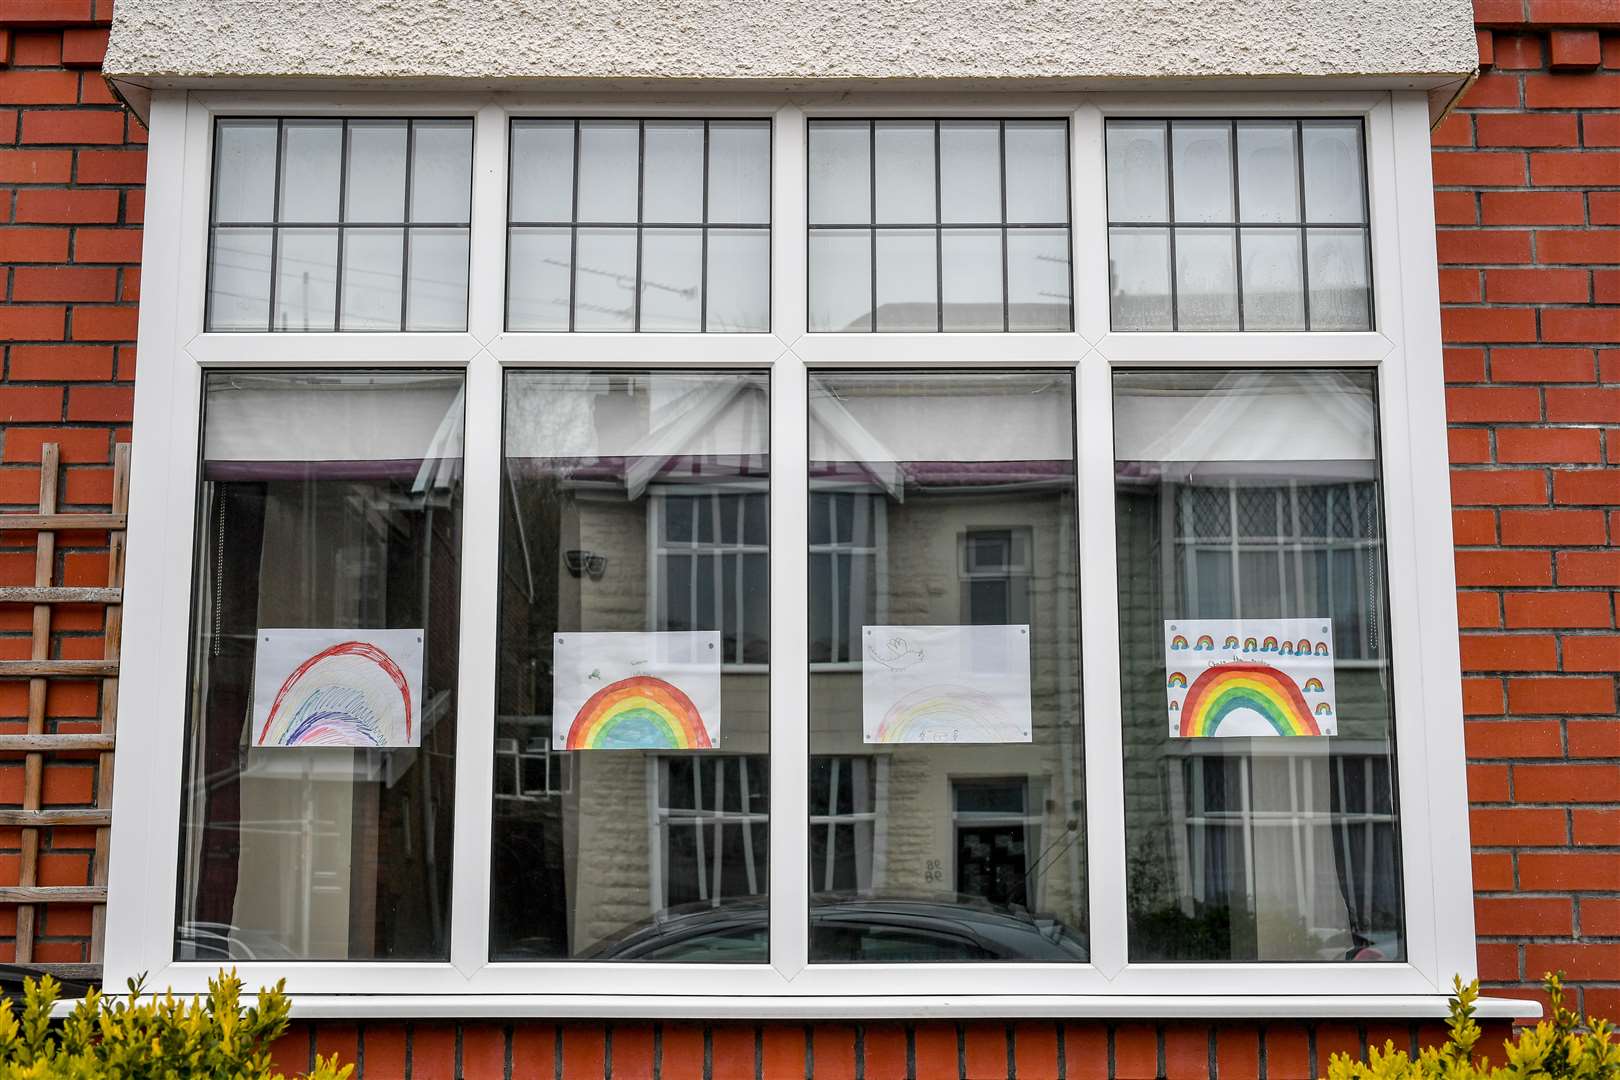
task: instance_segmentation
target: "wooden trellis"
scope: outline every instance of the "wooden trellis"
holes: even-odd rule
[[[63,975],[99,977],[104,945],[109,834],[121,632],[129,474],[129,445],[118,444],[114,459],[112,513],[58,513],[59,445],[49,442],[42,447],[39,507],[37,514],[0,514],[0,532],[34,532],[37,538],[33,586],[0,587],[0,605],[32,605],[32,646],[29,660],[0,660],[0,679],[27,679],[29,688],[26,734],[0,734],[0,755],[24,755],[24,783],[21,809],[0,809],[0,826],[20,828],[21,838],[18,885],[0,887],[0,903],[17,904],[15,959],[18,964],[33,964],[40,905],[92,905],[91,964],[37,964]],[[56,827],[95,827],[90,885],[56,886],[37,884],[41,832]],[[88,751],[100,754],[94,807],[50,810],[41,808],[46,756],[54,753]],[[54,585],[58,531],[104,531],[109,533],[108,580],[105,588]],[[51,659],[53,605],[105,605],[103,658],[99,660]],[[52,678],[100,679],[99,731],[92,733],[47,732],[47,688]]]

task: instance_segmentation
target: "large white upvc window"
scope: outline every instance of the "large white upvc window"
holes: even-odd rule
[[[1422,94],[1026,95],[662,99],[173,93],[153,96],[146,274],[174,285],[142,305],[120,774],[115,804],[107,972],[196,991],[225,958],[252,980],[283,977],[308,1015],[708,1014],[912,1016],[923,1006],[984,1015],[1436,1015],[1453,973],[1474,970],[1454,600],[1446,480],[1426,104]],[[308,324],[210,321],[210,258],[225,220],[208,202],[222,130],[332,129],[349,153],[374,118],[417,130],[470,130],[465,319],[358,335],[312,300]],[[1165,738],[1162,628],[1169,620],[1322,617],[1332,628],[1344,735],[1265,740]],[[281,626],[424,632],[419,747],[272,751],[249,745],[253,633]],[[718,631],[724,724],[715,751],[568,751],[551,708],[557,638],[607,631]],[[869,654],[903,662],[906,646],[864,640],[876,625],[1009,628],[1030,638],[1028,741],[982,746],[881,743],[863,732],[861,674]],[[1157,278],[1119,236],[1202,230],[1276,271],[1267,333],[1197,326],[1147,289],[1128,329],[1119,297],[1136,281],[1226,280],[1178,254]],[[1115,128],[1156,146],[1176,186],[1225,137],[1229,208],[1182,205],[1119,212]],[[1361,153],[1361,205],[1336,189],[1315,213],[1311,147]],[[1311,237],[1319,227],[1342,243],[1336,329],[1318,323]],[[1245,188],[1245,152],[1294,154],[1295,183]],[[579,207],[587,156],[592,196],[623,195],[601,219]],[[817,165],[826,134],[869,170]],[[830,178],[859,193],[854,208],[817,202]],[[834,273],[817,250],[848,247],[866,245]],[[612,267],[586,265],[594,241],[610,241]],[[358,235],[346,216],[295,223]],[[1301,401],[1323,410],[1320,428],[1299,428]],[[828,287],[848,303],[818,316]]]

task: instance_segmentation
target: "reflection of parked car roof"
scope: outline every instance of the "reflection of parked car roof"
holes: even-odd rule
[[[810,916],[819,962],[944,962],[1007,960],[1083,963],[1088,957],[1085,938],[1054,918],[992,904],[981,898],[951,894],[920,895],[831,893],[812,896]],[[764,960],[768,941],[768,903],[763,897],[748,897],[716,907],[702,903],[675,907],[597,944],[579,959],[712,962]]]
[[[21,999],[25,989],[25,979],[30,978],[38,980],[41,975],[48,973],[48,969],[28,965],[0,964],[0,996]],[[59,999],[82,998],[96,982],[58,976],[52,973],[61,987]]]
[[[298,958],[293,952],[267,932],[246,930],[228,924],[202,921],[192,921],[178,925],[176,940],[176,959],[184,961],[201,960],[289,960]]]

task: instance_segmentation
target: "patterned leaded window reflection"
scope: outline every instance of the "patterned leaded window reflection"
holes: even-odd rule
[[[1107,123],[1107,160],[1111,315],[1113,330],[1201,331],[1272,330],[1356,331],[1372,329],[1370,254],[1362,124],[1358,119],[1282,120],[1115,120]]]
[[[467,315],[472,145],[472,124],[466,119],[321,119],[231,118],[216,123],[206,325],[212,331],[465,331]]]
[[[511,124],[507,328],[514,331],[768,332],[770,291],[770,124],[768,120],[636,119],[523,119]]]

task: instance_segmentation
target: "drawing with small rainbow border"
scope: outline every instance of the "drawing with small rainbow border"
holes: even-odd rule
[[[721,715],[720,689],[722,652],[720,631],[668,632],[560,632],[553,636],[553,747],[568,750],[710,750],[719,746]]]
[[[1164,625],[1165,676],[1168,728],[1171,738],[1335,736],[1337,725],[1331,622],[1323,619],[1210,620],[1167,620]]]

